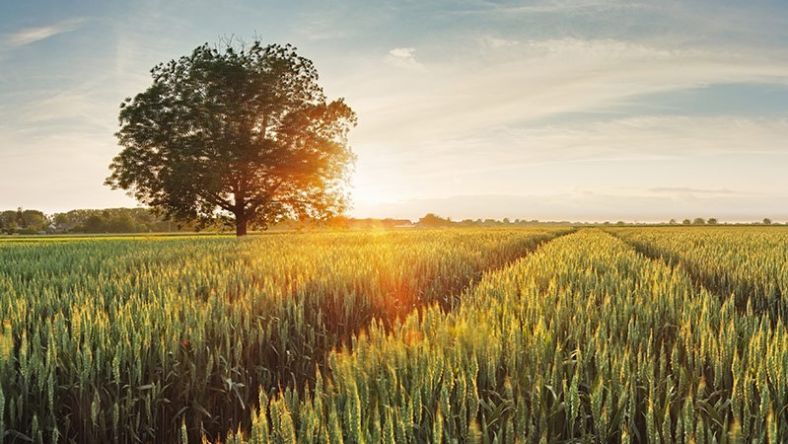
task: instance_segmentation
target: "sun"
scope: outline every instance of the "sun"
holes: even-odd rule
[[[386,180],[387,178],[372,174],[361,174],[353,178],[348,190],[355,208],[362,207],[366,208],[396,201],[396,197],[392,190],[391,184]]]

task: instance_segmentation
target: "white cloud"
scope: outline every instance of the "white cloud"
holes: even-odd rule
[[[395,48],[389,51],[389,53],[391,56],[402,59],[411,60],[415,60],[414,54],[415,52],[415,48]]]
[[[420,62],[416,60],[415,53],[416,49],[411,47],[398,47],[390,50],[386,56],[385,61],[390,65],[402,68],[421,70],[425,67]]]
[[[20,47],[44,40],[60,34],[76,30],[82,25],[85,19],[70,19],[46,26],[25,28],[10,34],[6,36],[5,41],[9,47]]]
[[[522,124],[569,112],[590,112],[613,108],[630,99],[647,94],[692,88],[718,83],[736,83],[757,82],[788,84],[788,59],[782,54],[732,53],[725,50],[680,49],[608,40],[559,39],[526,42],[505,48],[486,58],[464,57],[425,63],[422,71],[416,76],[370,64],[341,87],[362,118],[356,134],[363,139],[371,138],[398,141],[404,146],[414,146],[413,142],[473,137],[480,131]],[[415,58],[413,48],[396,48],[386,57],[389,63],[404,67],[420,64]]]

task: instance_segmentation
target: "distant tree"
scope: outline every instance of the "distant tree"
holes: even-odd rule
[[[715,225],[718,224],[718,220],[715,218],[710,218],[707,220],[707,224],[711,225]]]
[[[129,214],[119,214],[114,216],[109,217],[106,223],[107,232],[114,233],[130,233],[137,232],[137,225]]]
[[[693,225],[702,225],[706,224],[706,223],[705,219],[701,218],[695,218],[692,222]]]
[[[106,213],[110,210],[101,210],[79,209],[70,211],[63,213],[57,213],[52,218],[54,231],[59,233],[74,232],[92,232],[96,233],[105,231],[106,225]],[[90,218],[90,223],[87,222]]]
[[[70,231],[76,225],[71,225],[71,220],[68,213],[57,213],[52,216],[52,224],[54,232],[63,233]]]
[[[625,222],[623,221],[618,221],[617,220],[616,225],[625,225]]]
[[[17,211],[7,210],[0,213],[0,232],[7,234],[13,234],[18,229],[17,216]]]
[[[677,222],[675,219],[670,219],[669,223],[670,225],[674,225],[678,223]]]
[[[682,222],[682,224],[687,225],[689,225],[693,222],[689,219],[684,219]]]
[[[326,226],[332,229],[346,229],[350,228],[350,219],[347,217],[342,215],[338,215],[328,219],[326,222]]]
[[[311,61],[298,55],[292,46],[268,45],[256,42],[250,47],[237,49],[230,44],[220,49],[204,44],[189,55],[152,68],[153,84],[145,91],[121,103],[119,141],[124,150],[113,160],[107,185],[128,190],[140,201],[172,218],[206,225],[218,220],[235,226],[237,236],[246,235],[248,226],[263,228],[286,218],[327,218],[342,211],[347,203],[344,188],[348,171],[354,157],[347,143],[347,134],[356,121],[355,113],[341,100],[328,102],[317,82],[318,74]]]
[[[769,218],[764,218],[762,221],[763,224],[766,225],[770,225],[772,224],[772,220]]]
[[[83,223],[78,229],[77,231],[87,233],[104,233],[108,231],[107,222],[106,218],[99,214],[91,214]]]
[[[43,212],[36,210],[25,210],[19,208],[16,210],[8,210],[0,213],[0,232],[8,234],[37,234],[45,232],[50,228],[50,223],[49,219]]]
[[[44,213],[38,210],[23,210],[20,215],[21,219],[20,225],[23,233],[34,234],[45,232],[50,227],[50,221]]]
[[[451,225],[452,223],[450,219],[442,218],[432,213],[427,213],[424,217],[420,218],[417,224],[420,227],[426,227],[430,228],[437,227],[443,227]]]

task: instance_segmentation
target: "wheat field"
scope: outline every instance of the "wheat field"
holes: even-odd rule
[[[0,239],[0,435],[8,442],[22,442],[435,443],[533,443],[576,442],[723,443],[788,441],[788,345],[783,298],[788,288],[788,229],[777,227],[674,227],[552,228],[418,230],[268,234],[241,240],[217,236],[99,237]]]

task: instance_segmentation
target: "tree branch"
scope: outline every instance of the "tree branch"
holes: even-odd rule
[[[235,213],[235,210],[232,205],[224,199],[219,196],[218,194],[214,193],[208,193],[208,200],[212,203],[229,212]]]

